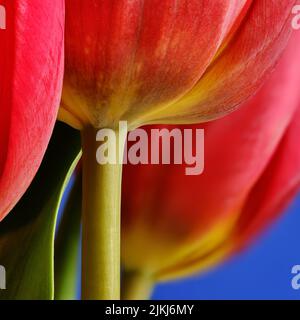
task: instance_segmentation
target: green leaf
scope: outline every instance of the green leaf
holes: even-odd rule
[[[81,174],[78,172],[75,176],[75,181],[70,193],[66,200],[66,204],[63,213],[62,220],[59,226],[55,242],[55,300],[75,300],[77,291],[77,278],[79,253],[80,235],[82,192],[82,181]]]
[[[6,290],[0,290],[0,299],[53,299],[54,291],[54,240],[56,219],[63,192],[76,163],[80,150],[80,134],[62,123],[57,123],[51,141],[40,169],[29,189],[15,208],[0,224],[0,264],[6,268]]]

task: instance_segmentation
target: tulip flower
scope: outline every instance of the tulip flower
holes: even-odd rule
[[[30,1],[22,0],[2,0],[0,3],[5,23],[0,31],[0,107],[1,111],[0,128],[0,221],[4,218],[24,193],[32,180],[40,164],[49,141],[57,114],[62,84],[63,60],[63,44],[64,2],[60,0],[34,0]]]
[[[237,0],[184,0],[180,1],[168,0],[66,0],[66,65],[62,101],[59,113],[59,119],[82,131],[83,159],[83,225],[82,296],[87,299],[118,299],[120,290],[119,282],[115,280],[120,278],[119,253],[121,165],[98,165],[94,159],[98,145],[95,141],[96,129],[109,128],[116,132],[120,121],[127,121],[129,130],[148,124],[198,123],[225,115],[253,95],[273,69],[287,42],[291,31],[292,8],[297,0]],[[123,133],[123,138],[118,141],[118,149],[122,150],[127,135]]]
[[[126,273],[124,298],[132,299],[145,297],[154,283],[188,275],[205,270],[226,259],[249,244],[261,230],[271,223],[280,213],[300,188],[300,150],[298,144],[300,133],[300,93],[299,89],[300,77],[300,37],[295,35],[291,41],[288,48],[274,73],[257,95],[236,112],[222,119],[206,124],[193,126],[205,129],[205,170],[201,176],[186,176],[182,165],[125,165],[124,176],[122,219],[122,259]]]
[[[131,128],[150,123],[198,122],[224,114],[253,94],[273,67],[286,43],[291,29],[291,12],[296,0],[272,1],[243,0],[239,1],[225,0],[190,0],[176,1],[172,0],[122,1],[66,0],[66,72],[60,118],[75,127],[80,128],[91,125],[97,128],[106,127],[114,127],[122,119],[128,121]]]

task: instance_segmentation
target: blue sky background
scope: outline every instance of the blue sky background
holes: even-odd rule
[[[292,266],[300,263],[300,195],[298,197],[283,216],[266,232],[258,240],[255,244],[244,253],[236,257],[230,261],[205,274],[182,280],[157,286],[153,296],[154,299],[291,299],[300,300],[300,290],[294,290],[291,285],[291,281],[293,277],[291,273]]]

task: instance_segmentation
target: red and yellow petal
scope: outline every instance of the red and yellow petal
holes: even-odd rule
[[[295,43],[292,38],[289,46],[280,62],[276,71],[256,96],[240,110],[224,118],[196,128],[206,128],[205,172],[200,176],[185,176],[183,166],[126,166],[124,171],[123,202],[123,259],[127,268],[134,269],[141,268],[161,279],[165,279],[198,271],[220,261],[230,254],[235,244],[231,239],[236,227],[244,213],[243,208],[249,196],[272,160],[298,109],[300,98],[299,86],[300,80],[300,63],[298,58],[300,53],[300,41]],[[135,254],[144,248],[148,255],[141,258]],[[283,187],[290,189],[287,183]],[[287,166],[283,161],[282,166]]]
[[[121,119],[127,119],[130,123],[145,113],[150,112],[181,97],[195,85],[208,67],[247,1],[216,0],[212,2],[208,0],[185,0],[181,1],[169,0],[164,1],[158,0],[134,1],[120,0],[116,1],[68,0],[66,4],[66,72],[62,106],[60,115],[62,119],[71,122],[73,117],[73,126],[77,127],[92,123],[96,127],[112,126]]]
[[[155,114],[151,114],[150,123],[195,123],[201,120],[209,120],[217,116],[221,116],[233,110],[244,101],[256,92],[269,75],[273,69],[288,41],[289,35],[292,31],[291,23],[292,17],[292,8],[296,1],[294,0],[281,1],[273,0],[252,1],[252,3],[239,28],[228,44],[217,57],[194,87],[183,97],[173,104],[163,108]]]

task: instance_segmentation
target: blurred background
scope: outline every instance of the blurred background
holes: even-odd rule
[[[296,198],[275,223],[263,232],[250,247],[241,254],[205,273],[188,278],[171,282],[160,284],[155,288],[152,298],[158,300],[183,300],[187,299],[196,300],[212,300],[216,299],[227,300],[266,300],[270,299],[295,300],[300,300],[300,289],[296,290],[292,288],[291,281],[294,276],[291,272],[293,265],[300,265],[300,194]],[[79,275],[77,286],[78,290],[77,297],[79,300],[80,294],[80,277]],[[79,270],[80,268],[80,253],[78,258]]]
[[[294,265],[300,264],[300,194],[281,218],[259,237],[254,244],[242,254],[234,258],[213,270],[199,276],[171,283],[162,284],[157,287],[154,293],[153,299],[289,299],[300,300],[300,290],[294,290],[291,285],[291,281],[294,275],[291,274],[291,270]]]

